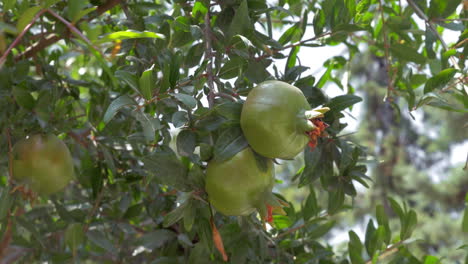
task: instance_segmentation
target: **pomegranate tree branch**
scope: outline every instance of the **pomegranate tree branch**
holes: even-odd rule
[[[26,49],[26,51],[16,56],[15,60],[17,61],[21,59],[25,59],[33,57],[39,52],[44,49],[53,44],[64,38],[67,34],[58,36],[58,35],[43,39],[31,48]],[[100,6],[86,19],[82,19],[76,24],[86,21],[90,21],[98,17],[107,11],[118,5],[126,0],[109,0],[104,4]]]
[[[408,242],[407,240],[402,240],[386,248],[378,258],[378,262],[387,257],[397,252],[398,252],[398,248],[399,246]],[[367,264],[372,264],[373,262],[374,261],[370,260],[365,263]]]
[[[205,15],[204,23],[205,22],[204,34],[205,40],[205,60],[207,60],[207,67],[206,71],[207,75],[207,81],[209,89],[208,99],[209,107],[213,107],[214,103],[214,98],[216,91],[215,92],[213,73],[213,63],[212,44],[211,40],[212,36],[209,9]]]
[[[86,42],[89,46],[93,48],[97,51],[102,55],[102,54],[98,48],[94,45],[92,43],[84,34],[80,32],[76,26],[71,23],[53,11],[49,9],[46,9],[48,13],[49,13],[56,18],[61,22],[66,25],[69,30],[77,35]]]
[[[447,44],[442,37],[438,32],[434,25],[431,21],[421,9],[415,4],[413,0],[407,0],[408,4],[412,7],[416,14],[422,19],[423,19],[428,27],[432,32],[439,40],[444,50],[449,50],[449,48]],[[449,58],[452,64],[455,69],[460,71],[462,70],[460,66],[459,66],[455,57],[454,56],[450,56]],[[468,90],[467,86],[463,84],[462,86],[466,94],[467,93],[468,95]]]
[[[34,16],[34,17],[29,24],[27,24],[17,37],[9,46],[2,56],[0,58],[0,68],[1,68],[6,60],[7,57],[14,47],[16,47],[20,42],[23,37],[26,33],[32,26],[36,21],[46,10],[45,9],[40,11]]]
[[[301,40],[301,41],[284,46],[281,48],[268,50],[270,51],[260,56],[255,58],[256,61],[259,61],[265,58],[267,58],[273,55],[274,54],[278,53],[281,51],[291,48],[304,45],[305,44],[308,42],[323,38],[323,37],[330,36],[334,35],[336,32],[326,32],[321,34],[305,40]]]

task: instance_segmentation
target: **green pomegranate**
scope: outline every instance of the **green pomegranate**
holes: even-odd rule
[[[271,208],[275,208],[279,205],[278,201],[272,193],[272,189],[274,184],[274,169],[272,160],[258,156],[256,157],[254,153],[250,148],[246,148],[227,161],[220,162],[214,161],[209,162],[206,174],[206,184],[205,188],[208,194],[209,200],[216,210],[226,215],[244,216],[252,213],[257,209],[266,221],[271,221]]]
[[[12,163],[13,177],[19,183],[25,184],[35,192],[42,195],[49,195],[57,192],[63,189],[74,177],[74,171],[72,158],[69,149],[57,136],[49,134],[50,135],[35,135],[20,141],[13,146],[13,161]]]
[[[265,81],[252,89],[248,95],[246,101],[243,106],[241,116],[241,127],[246,138],[249,144],[255,151],[264,156],[269,158],[292,159],[303,150],[308,143],[311,142],[310,146],[315,146],[317,138],[323,131],[327,125],[319,120],[325,112],[330,110],[326,107],[312,109],[300,89],[287,83],[279,81]]]

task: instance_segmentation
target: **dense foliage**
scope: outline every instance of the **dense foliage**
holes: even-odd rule
[[[0,173],[0,263],[220,263],[227,261],[234,263],[439,263],[445,259],[450,263],[468,263],[468,213],[466,209],[468,185],[466,166],[449,167],[451,180],[432,185],[427,175],[433,163],[444,158],[452,145],[466,141],[468,99],[466,70],[468,6],[460,0],[288,0],[272,1],[258,0],[198,1],[78,0],[2,0],[0,6]],[[205,186],[206,164],[227,162],[249,147],[240,125],[243,104],[252,88],[267,80],[280,80],[300,88],[312,109],[321,106],[330,108],[322,119],[328,126],[314,148],[307,147],[294,161],[277,160],[275,198],[281,205],[269,224],[255,212],[245,216],[225,216],[210,205]],[[13,179],[13,146],[25,138],[40,133],[57,135],[68,147],[73,158],[76,178],[63,191],[49,195],[37,195]],[[314,58],[302,55],[307,51],[338,47],[343,47],[343,52],[330,55],[319,73],[312,73],[307,65],[315,63]],[[356,136],[347,131],[348,112],[358,108],[364,113]],[[333,244],[332,238],[343,232],[348,235],[345,243]],[[445,32],[458,35],[454,43],[446,43]],[[429,137],[415,125],[427,130],[436,129],[436,136]],[[339,87],[340,95],[331,95],[327,87]],[[450,231],[442,236],[436,227]],[[291,192],[302,194],[299,200]],[[235,175],[233,168],[227,175]]]

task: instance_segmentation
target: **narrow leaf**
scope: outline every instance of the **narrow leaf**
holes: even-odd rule
[[[33,6],[24,11],[19,18],[16,26],[17,32],[21,32],[28,24],[32,22],[33,19],[36,15],[42,8],[41,6]]]
[[[142,236],[138,238],[137,244],[138,244],[145,247],[146,249],[153,250],[161,247],[166,243],[171,240],[176,238],[176,234],[174,232],[167,229],[160,229],[147,233]]]
[[[233,127],[226,130],[220,135],[215,144],[214,149],[214,159],[219,162],[221,162],[229,159],[242,150],[248,146],[248,144],[244,136],[240,127]]]
[[[87,233],[87,235],[88,239],[101,248],[111,253],[113,253],[117,252],[117,250],[112,243],[101,231],[97,230],[89,230]]]
[[[391,52],[397,57],[402,60],[407,61],[411,61],[420,64],[422,64],[426,62],[426,57],[417,52],[418,51],[410,46],[402,44],[394,44],[390,46],[390,48]]]
[[[130,105],[136,105],[136,103],[132,98],[127,95],[124,95],[119,97],[113,101],[111,103],[104,114],[103,121],[105,123],[109,122],[115,115],[119,110],[125,106]]]
[[[190,109],[191,109],[195,108],[197,104],[197,100],[192,96],[186,94],[178,93],[177,94],[173,94],[174,97],[181,102],[187,107]]]
[[[120,31],[114,32],[104,36],[96,42],[97,44],[106,42],[110,42],[118,40],[130,39],[141,38],[152,38],[163,39],[166,37],[162,34],[147,31],[141,32],[132,30],[128,30],[126,31]]]
[[[362,101],[362,98],[358,96],[350,94],[346,94],[348,95],[343,95],[332,98],[325,106],[329,107],[330,108],[330,112],[339,112],[357,103]]]
[[[139,87],[141,92],[143,96],[146,100],[150,100],[152,97],[152,93],[154,84],[153,77],[153,70],[154,64],[152,67],[144,71],[141,76],[139,80]]]
[[[194,151],[196,146],[196,133],[191,130],[183,130],[178,134],[176,142],[177,150],[179,154],[179,155],[187,157],[191,155]]]
[[[442,88],[452,80],[457,71],[457,70],[453,68],[449,68],[443,70],[436,75],[427,80],[427,81],[424,88],[424,93],[428,93],[433,91],[433,90]]]

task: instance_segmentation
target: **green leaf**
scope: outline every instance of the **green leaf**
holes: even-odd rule
[[[31,94],[25,88],[17,86],[14,86],[12,90],[15,100],[20,106],[25,108],[29,110],[33,109],[35,104],[35,101]]]
[[[143,158],[142,160],[146,169],[154,174],[158,180],[162,183],[183,191],[185,190],[187,191],[189,190],[187,186],[186,181],[188,170],[186,166],[180,161],[172,150],[168,147],[160,147],[152,154]]]
[[[151,142],[155,140],[155,131],[159,129],[160,128],[160,124],[159,119],[155,118],[149,116],[140,109],[139,111],[135,111],[133,112],[136,119],[141,125],[142,126],[144,135],[147,142]]]
[[[142,203],[138,203],[138,204],[133,205],[128,208],[125,212],[123,216],[124,219],[131,219],[139,216],[142,214],[142,210],[144,206]]]
[[[185,106],[189,109],[192,109],[196,107],[197,105],[197,100],[192,96],[186,94],[180,93],[176,93],[178,94],[172,94],[173,96]]]
[[[96,245],[110,253],[114,253],[118,251],[117,250],[112,243],[104,234],[104,233],[98,230],[94,229],[95,230],[88,230],[87,235],[88,239]]]
[[[183,203],[178,207],[164,216],[163,226],[165,227],[169,227],[173,225],[179,221],[184,216],[186,208],[187,208],[187,203]]]
[[[334,221],[329,221],[324,224],[315,226],[315,227],[310,230],[307,236],[308,238],[312,239],[316,239],[323,236],[324,235],[330,231],[334,226],[336,222],[333,220]]]
[[[328,205],[328,212],[329,214],[333,214],[339,211],[342,207],[344,203],[344,192],[342,188],[340,188],[335,191],[331,191],[329,192]]]
[[[322,34],[324,30],[323,30],[325,26],[326,20],[325,15],[322,9],[318,9],[314,16],[313,22],[314,32],[316,36]]]
[[[298,46],[296,46],[291,49],[291,50],[287,60],[285,72],[288,70],[286,69],[293,68],[296,64],[297,56],[300,49],[300,47]]]
[[[186,111],[178,111],[173,114],[171,121],[173,123],[174,127],[178,128],[184,125],[188,122],[188,115]]]
[[[340,24],[334,28],[334,32],[336,33],[341,31],[346,32],[353,32],[362,31],[366,30],[366,29],[360,26],[352,24]]]
[[[391,230],[389,224],[388,218],[385,212],[385,210],[383,206],[379,204],[379,205],[376,206],[376,215],[377,221],[379,225],[385,228],[385,237],[384,242],[388,244],[390,242],[391,238]]]
[[[226,103],[220,104],[215,107],[216,112],[227,119],[240,122],[240,118],[243,105],[243,104],[235,102],[228,102]]]
[[[254,83],[259,83],[265,81],[270,75],[270,74],[266,69],[266,65],[264,64],[265,62],[253,60],[250,60],[248,66],[246,70],[245,75],[248,79]]]
[[[401,240],[404,240],[410,237],[413,231],[416,227],[417,221],[417,216],[415,211],[414,210],[410,210],[405,216],[403,223],[402,221],[402,226],[401,230],[400,235]]]
[[[68,2],[67,11],[67,16],[68,20],[73,21],[77,21],[80,17],[79,18],[80,13],[88,3],[88,1],[84,0],[70,0],[66,2]]]
[[[431,92],[436,89],[440,89],[442,88],[452,80],[455,75],[457,71],[457,70],[453,68],[449,68],[443,70],[436,75],[427,80],[427,81],[424,88],[424,93],[428,93]]]
[[[32,22],[33,19],[36,15],[42,8],[42,6],[34,6],[27,9],[27,10],[23,12],[18,20],[16,27],[17,32],[21,32],[28,24]]]
[[[119,40],[131,39],[142,38],[164,39],[166,37],[162,34],[156,33],[155,32],[143,31],[143,32],[132,30],[128,30],[126,31],[119,31],[108,34],[104,36],[100,39],[96,41],[96,45],[97,44]]]
[[[303,32],[302,31],[300,27],[300,23],[295,23],[295,24],[286,30],[279,39],[278,42],[282,45],[284,45],[290,42],[293,42],[299,40],[301,37]]]
[[[229,31],[228,38],[231,38],[236,35],[241,35],[246,36],[250,35],[250,34],[253,29],[252,23],[251,23],[249,15],[248,5],[246,0],[242,0],[239,7],[235,10],[235,13],[233,18],[229,27]]]
[[[213,147],[211,145],[204,143],[200,143],[200,157],[202,161],[207,161],[212,158],[213,152]]]
[[[174,232],[167,229],[160,229],[147,233],[137,239],[136,243],[142,246],[147,249],[152,251],[155,249],[160,248],[166,243],[176,238],[177,237],[175,233]]]
[[[197,0],[193,6],[192,11],[192,17],[196,18],[198,16],[203,16],[207,13],[208,9],[203,2],[204,1]]]
[[[133,73],[126,71],[121,70],[117,70],[115,73],[115,77],[120,80],[129,85],[133,90],[139,94],[141,94],[139,89],[138,86],[138,81],[137,76]]]
[[[319,209],[317,200],[316,195],[312,186],[309,188],[310,192],[309,195],[307,197],[303,210],[303,216],[305,221],[306,221],[313,217],[317,215]]]
[[[379,225],[383,225],[384,226],[389,224],[387,215],[386,214],[384,208],[381,204],[380,204],[376,206],[376,215],[377,221]]]
[[[422,107],[422,106],[426,105],[446,110],[455,112],[459,112],[464,113],[468,112],[468,108],[462,108],[454,106],[448,103],[445,99],[438,95],[434,93],[430,92],[421,97],[416,106],[415,109]]]
[[[403,210],[396,200],[392,199],[394,198],[389,197],[388,199],[393,210],[399,217],[401,222],[402,220],[403,218],[404,220],[405,214]]]
[[[441,263],[439,259],[437,257],[429,255],[428,255],[424,257],[424,260],[423,264],[437,264]]]
[[[187,206],[188,207],[184,210],[183,217],[183,221],[185,230],[189,232],[190,230],[191,232],[194,222],[195,224],[196,208],[192,205],[191,205],[192,203]]]
[[[15,220],[15,225],[17,224],[25,228],[39,244],[42,249],[45,247],[42,237],[38,231],[37,229],[37,225],[34,224],[34,223],[23,218],[16,217]]]
[[[326,71],[321,77],[317,83],[316,87],[320,89],[323,88],[326,83],[330,78],[331,76],[331,72],[333,67],[328,67]]]
[[[238,49],[247,49],[253,47],[253,45],[251,41],[249,39],[242,35],[237,35],[233,36],[230,42],[230,46],[234,47]]]
[[[397,57],[401,60],[404,61],[410,61],[414,62],[418,64],[422,64],[426,62],[426,57],[417,52],[417,50],[412,47],[408,45],[400,44],[392,44],[390,47],[390,51]]]
[[[356,9],[355,20],[357,22],[361,22],[361,21],[365,15],[371,4],[371,0],[362,0],[356,5]]]
[[[247,65],[247,61],[244,59],[240,57],[234,57],[234,58],[230,60],[226,63],[223,65],[218,74],[221,79],[230,79],[238,76],[243,68]]]
[[[105,113],[103,118],[103,122],[106,123],[110,121],[115,115],[119,110],[125,106],[132,105],[136,105],[136,103],[132,98],[127,95],[124,95],[117,98],[113,101],[111,103],[108,107]]]
[[[438,18],[445,18],[455,12],[457,7],[459,6],[462,1],[460,0],[449,0],[451,1],[443,0],[431,0],[428,12],[428,15],[429,19]]]
[[[372,219],[370,219],[367,226],[365,236],[365,243],[366,250],[369,256],[373,256],[376,249],[374,245],[372,243],[374,242],[372,241],[375,236],[376,230],[373,222]]]
[[[151,67],[143,72],[139,80],[139,87],[141,92],[143,96],[146,100],[150,100],[152,97],[152,93],[154,85],[153,74],[153,69],[154,65],[151,66]]]
[[[348,244],[348,248],[350,259],[352,264],[363,264],[365,263],[363,258],[362,257],[362,252],[363,246],[358,236],[355,232],[351,230],[351,231],[348,232],[350,240]]]
[[[193,154],[194,151],[196,146],[196,133],[191,130],[183,130],[178,134],[176,142],[177,150],[177,151],[179,155],[187,157]]]
[[[430,59],[434,59],[436,55],[435,54],[433,47],[434,43],[437,41],[437,37],[427,24],[426,26],[425,33],[425,46],[427,54]]]
[[[92,8],[88,8],[81,10],[76,14],[71,22],[74,23],[78,22],[79,20],[88,14],[96,10],[98,8],[96,7],[90,7]]]
[[[370,248],[370,253],[371,251],[373,256],[375,252],[382,249],[383,243],[385,239],[386,236],[385,231],[385,227],[383,226],[379,226],[373,235],[373,236],[369,244]]]
[[[69,225],[66,230],[64,235],[64,239],[67,246],[70,248],[72,252],[76,251],[80,245],[82,245],[85,239],[84,230],[83,225],[79,223],[74,223],[70,225]]]
[[[248,146],[247,140],[245,138],[240,127],[232,127],[225,130],[219,137],[216,141],[214,148],[214,160],[219,161],[217,162],[222,162],[231,158],[236,154]]]
[[[0,22],[0,32],[2,31],[7,33],[15,35],[18,34],[16,27],[13,26],[5,23],[1,21]]]
[[[362,98],[358,96],[350,94],[345,94],[347,95],[343,95],[332,98],[325,106],[330,108],[330,112],[334,112],[336,113],[341,111],[357,103],[362,101]]]
[[[325,171],[324,167],[330,165],[330,163],[327,163],[325,155],[322,155],[322,150],[319,146],[313,150],[306,148],[304,152],[304,159],[306,163],[304,168],[300,175],[300,180],[299,185],[300,187],[313,182],[319,178]]]
[[[13,8],[14,7],[16,2],[18,1],[16,0],[5,0],[1,1],[3,2],[3,8],[4,12],[6,12]]]

